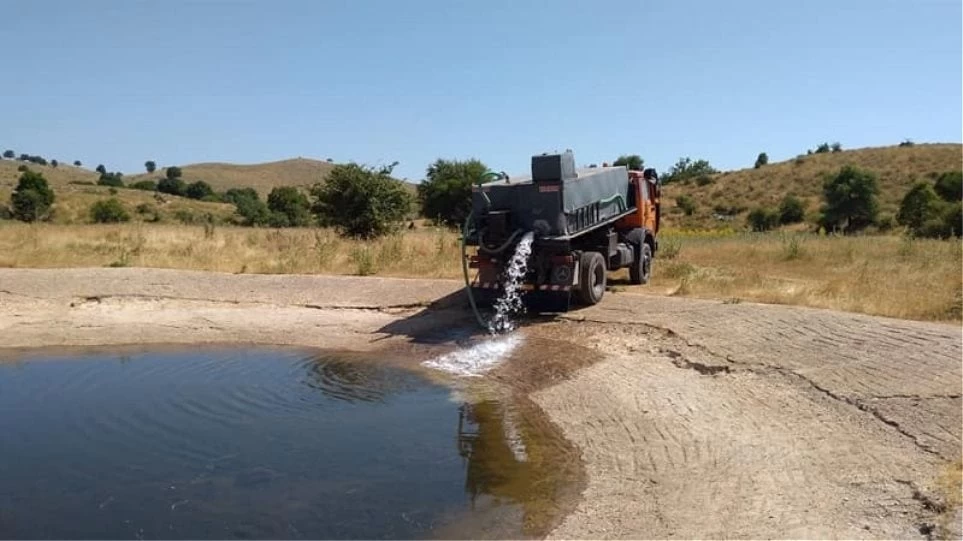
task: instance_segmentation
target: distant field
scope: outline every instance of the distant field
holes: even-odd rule
[[[631,291],[721,299],[727,302],[753,301],[818,307],[919,320],[960,321],[961,292],[961,245],[958,241],[914,240],[892,236],[842,237],[778,234],[674,234],[670,231],[661,237],[662,250],[655,263],[652,283],[647,286],[628,286],[623,272],[613,274],[610,294]],[[371,242],[346,240],[325,229],[264,229],[156,224],[88,225],[63,226],[0,221],[0,267],[27,267],[137,266],[204,270],[235,273],[295,273],[366,274],[407,277],[461,278],[459,236],[452,231],[423,228]]]
[[[822,201],[822,175],[837,173],[844,165],[852,165],[874,171],[879,177],[881,215],[895,216],[900,201],[913,183],[947,171],[959,171],[963,165],[963,144],[918,144],[907,148],[897,146],[848,150],[842,152],[804,155],[796,159],[770,164],[757,169],[749,168],[710,175],[708,184],[700,186],[693,180],[687,184],[673,183],[666,186],[663,191],[667,212],[667,224],[671,227],[687,229],[706,228],[724,228],[745,229],[748,211],[757,207],[777,208],[782,198],[791,193],[803,199],[807,205],[808,222],[813,223]],[[692,216],[684,216],[681,209],[677,208],[675,200],[679,195],[689,195],[699,205]],[[745,209],[731,219],[721,220],[713,216],[717,206]]]

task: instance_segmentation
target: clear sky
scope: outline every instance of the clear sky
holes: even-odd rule
[[[396,174],[416,181],[433,159],[478,157],[497,170],[526,172],[531,154],[571,147],[580,165],[611,160],[621,153],[637,153],[662,172],[682,156],[707,159],[720,169],[749,167],[763,150],[775,161],[788,159],[822,142],[840,141],[845,148],[896,144],[907,137],[917,142],[961,142],[963,68],[960,0],[672,1],[468,0],[205,0],[28,0],[1,4],[0,147],[130,173],[141,171],[147,158],[168,165],[205,161],[260,162],[300,156],[378,164],[400,161]]]

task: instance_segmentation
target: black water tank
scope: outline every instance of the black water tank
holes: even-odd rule
[[[560,154],[546,154],[533,156],[531,164],[532,178],[534,182],[558,182],[564,179],[571,179],[576,177],[574,154],[570,150]]]

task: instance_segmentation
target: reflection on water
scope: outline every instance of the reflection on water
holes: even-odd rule
[[[409,372],[372,359],[280,349],[243,350],[207,350],[61,356],[56,358],[23,357],[0,368],[0,538],[329,538],[510,537],[538,533],[557,515],[559,497],[571,486],[565,444],[540,417],[494,400],[458,406],[450,401],[450,391]]]

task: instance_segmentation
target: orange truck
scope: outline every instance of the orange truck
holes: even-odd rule
[[[513,178],[503,174],[494,180],[474,186],[472,190],[472,212],[465,226],[466,284],[474,298],[485,305],[497,298],[504,283],[507,265],[520,241],[528,236],[532,245],[521,287],[525,303],[539,311],[566,311],[573,300],[585,305],[597,304],[605,294],[608,271],[628,268],[631,284],[645,284],[649,280],[653,260],[658,252],[658,233],[660,225],[660,182],[654,169],[635,171],[622,166],[575,169],[573,154],[569,152],[532,156],[531,174]],[[469,268],[476,272],[470,277]]]

